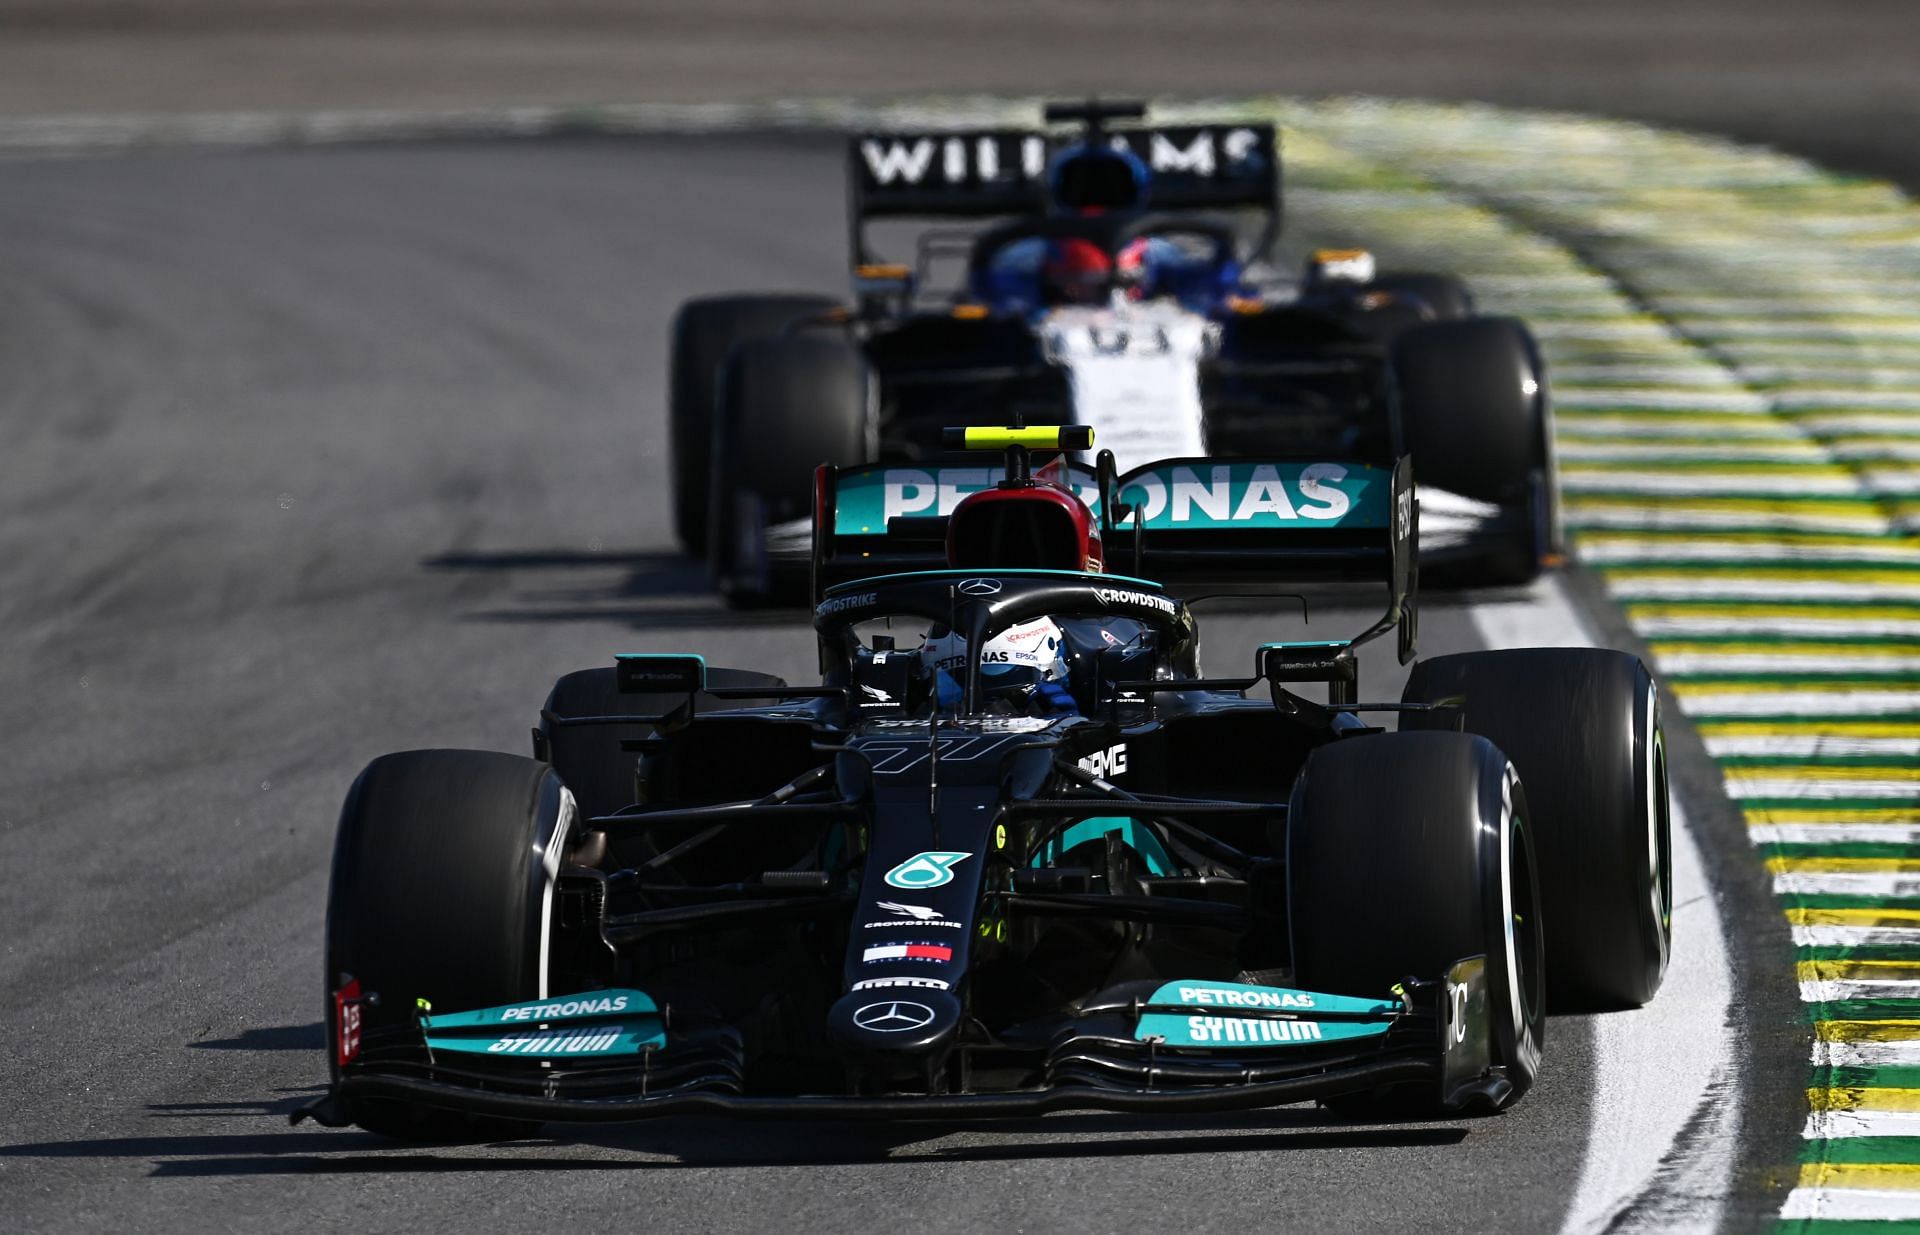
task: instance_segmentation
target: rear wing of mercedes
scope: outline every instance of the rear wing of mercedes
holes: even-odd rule
[[[847,161],[851,256],[856,267],[879,263],[868,243],[867,223],[881,218],[976,219],[1043,212],[1048,161],[1062,148],[1092,139],[1131,151],[1152,173],[1148,207],[1153,212],[1200,210],[1257,210],[1268,217],[1255,253],[1264,253],[1279,232],[1281,175],[1277,129],[1265,123],[1171,125],[1088,125],[1087,131],[1014,129],[904,130],[858,133],[850,137]],[[1048,118],[1082,119],[1077,110],[1054,108]]]
[[[1413,653],[1417,583],[1417,506],[1409,457],[1386,463],[1302,458],[1173,459],[1116,474],[1111,452],[1101,451],[1094,469],[1062,460],[1057,473],[1093,513],[1108,570],[1197,593],[1276,593],[1297,585],[1382,584],[1389,594],[1385,613],[1356,643],[1398,627],[1403,660]],[[1026,462],[1010,458],[1004,463],[871,464],[850,468],[821,467],[816,475],[812,576],[816,603],[829,586],[881,575],[945,567],[948,517],[964,496],[994,486]]]
[[[982,459],[979,463],[873,464],[841,468],[823,466],[816,471],[812,570],[814,602],[832,585],[880,575],[947,567],[947,519],[964,496],[993,487],[1008,476],[1007,465]],[[1101,485],[1096,470],[1062,460],[1057,474],[1090,509],[1097,509]]]

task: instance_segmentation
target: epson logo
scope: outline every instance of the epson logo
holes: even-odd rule
[[[1397,494],[1395,501],[1395,540],[1400,541],[1406,540],[1410,534],[1413,521],[1414,497],[1412,488],[1402,488]]]
[[[1145,592],[1102,587],[1094,587],[1093,592],[1096,600],[1103,605],[1132,605],[1150,608],[1169,614],[1176,613],[1176,607],[1172,601],[1166,598]]]
[[[557,1003],[512,1007],[502,1010],[500,1021],[541,1020],[578,1015],[589,1015],[624,1011],[628,1005],[627,995],[614,997],[590,998]]]

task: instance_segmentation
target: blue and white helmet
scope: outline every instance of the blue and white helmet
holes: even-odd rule
[[[1056,622],[1045,616],[1007,628],[988,642],[981,651],[982,675],[990,684],[993,678],[1022,672],[1032,681],[1066,682],[1070,672],[1065,656],[1064,634]],[[932,669],[957,674],[964,673],[968,657],[967,641],[955,631],[942,636],[928,639],[921,649],[923,662]]]

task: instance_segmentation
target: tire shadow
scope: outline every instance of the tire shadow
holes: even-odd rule
[[[510,604],[472,610],[462,620],[499,623],[618,622],[640,631],[786,625],[805,618],[806,610],[800,606],[745,610],[729,608],[711,590],[704,564],[690,556],[670,552],[606,551],[565,548],[451,553],[421,559],[421,567],[429,572],[532,575],[540,584],[522,589]]]

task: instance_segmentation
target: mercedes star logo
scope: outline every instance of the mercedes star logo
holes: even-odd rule
[[[1003,586],[1000,580],[988,578],[971,578],[962,581],[958,586],[959,593],[971,596],[988,596],[1000,593]]]
[[[855,1012],[852,1019],[855,1026],[873,1032],[887,1033],[908,1031],[923,1028],[932,1022],[935,1014],[931,1008],[918,1002],[894,1001],[865,1005]]]

